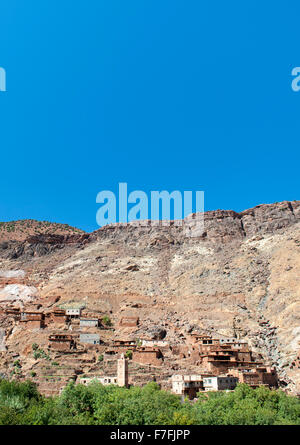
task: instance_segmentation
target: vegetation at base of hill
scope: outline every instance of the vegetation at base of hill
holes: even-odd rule
[[[128,389],[115,386],[104,386],[94,381],[88,386],[76,385],[72,382],[67,385],[60,396],[45,398],[39,394],[34,383],[27,381],[22,383],[0,379],[0,425],[67,425],[71,424],[114,425],[189,425],[193,424],[204,425],[263,425],[300,424],[300,400],[295,397],[289,396],[280,390],[270,390],[264,387],[253,389],[244,384],[239,384],[234,392],[212,392],[199,395],[199,399],[194,403],[187,400],[181,403],[179,396],[160,390],[156,383],[152,382],[142,388],[138,387],[132,387]]]

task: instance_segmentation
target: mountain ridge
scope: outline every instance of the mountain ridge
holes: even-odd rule
[[[29,237],[33,235],[55,234],[59,235],[84,234],[91,236],[107,228],[119,228],[129,226],[139,227],[144,226],[154,226],[154,222],[150,220],[140,221],[136,221],[125,223],[115,223],[101,227],[90,232],[78,228],[65,223],[55,223],[47,221],[42,221],[31,219],[22,219],[4,222],[0,222],[0,241],[12,240],[23,241],[27,239],[26,234]],[[242,220],[248,216],[253,216],[259,212],[256,211],[264,211],[280,209],[289,211],[296,219],[300,219],[300,200],[284,201],[267,204],[260,204],[240,212],[232,210],[227,210],[217,209],[204,212],[204,219],[232,217],[232,218]],[[20,236],[18,228],[25,234]],[[182,220],[183,222],[188,218],[195,215],[195,213],[190,216]],[[160,220],[157,227],[162,226],[162,222]],[[175,221],[167,221],[172,225]],[[243,228],[244,231],[244,223]]]

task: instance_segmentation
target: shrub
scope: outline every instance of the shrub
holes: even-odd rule
[[[110,319],[106,314],[102,319],[102,323],[107,326],[112,326],[112,323]]]
[[[132,359],[132,351],[131,350],[127,350],[125,354],[125,357],[131,359]]]

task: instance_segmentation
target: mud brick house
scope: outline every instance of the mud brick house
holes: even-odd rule
[[[19,322],[22,323],[26,324],[26,327],[32,328],[36,328],[40,329],[45,327],[45,316],[43,312],[35,311],[21,311],[20,315],[20,319]]]
[[[278,377],[275,368],[272,368],[259,366],[255,368],[241,369],[228,369],[228,375],[237,377],[240,383],[245,383],[254,388],[263,385],[267,386],[271,388],[274,387],[278,387]]]
[[[80,333],[79,340],[82,344],[83,343],[94,345],[99,345],[100,343],[100,336],[99,334],[85,333]]]
[[[201,363],[211,374],[215,375],[219,375],[226,372],[229,368],[240,367],[254,367],[258,365],[252,358],[250,353],[243,353],[242,359],[240,359],[240,351],[234,350],[230,347],[224,346],[215,346],[208,352],[201,354]]]
[[[172,392],[173,392],[184,397],[188,397],[190,400],[194,399],[199,391],[203,389],[203,379],[201,375],[174,375],[171,377],[172,387]]]
[[[230,376],[207,376],[203,378],[203,389],[206,391],[215,391],[230,390],[234,390],[239,380],[238,377]]]
[[[203,356],[213,356],[217,358],[221,356],[226,357],[234,357],[237,361],[246,362],[252,362],[252,352],[249,350],[248,346],[239,348],[235,348],[231,345],[226,344],[226,345],[222,344],[224,345],[214,345],[210,347],[208,351],[204,352],[204,354],[201,350]]]
[[[56,350],[62,352],[68,351],[74,349],[76,349],[76,343],[73,336],[68,334],[53,334],[49,336],[48,341],[49,339],[48,347],[51,349]]]
[[[163,357],[162,353],[160,349],[156,347],[145,347],[141,346],[143,347],[137,347],[137,348],[133,350],[132,359],[134,361],[143,364],[148,364],[156,366],[160,366],[162,363]]]
[[[189,337],[191,342],[194,343],[196,343],[200,345],[208,345],[219,344],[219,339],[215,339],[208,335],[204,334],[195,333],[191,333]]]
[[[242,367],[254,367],[261,364],[255,362],[247,343],[233,338],[221,338],[223,339],[214,338],[208,335],[198,334],[191,334],[193,341],[191,346],[190,346],[186,356],[191,358],[196,364],[200,364],[211,374],[217,376],[222,374],[226,374],[229,368]]]
[[[99,327],[99,319],[97,318],[80,318],[80,327]]]
[[[137,345],[136,346],[136,341],[131,339],[127,339],[123,338],[124,339],[117,339],[113,340],[112,348],[113,348],[118,352],[126,352],[128,349],[131,350],[135,349]]]
[[[122,327],[135,327],[139,325],[139,318],[137,317],[122,317],[119,323],[119,326]]]
[[[221,338],[220,341],[220,345],[223,346],[229,346],[233,349],[238,350],[242,353],[245,352],[250,352],[250,350],[247,342],[246,341],[238,340],[233,338],[231,339],[227,339]]]
[[[58,324],[64,324],[68,321],[68,317],[65,310],[63,309],[58,308],[54,308],[50,313],[49,316],[50,320]]]
[[[7,308],[2,311],[9,317],[13,317],[16,320],[20,320],[21,316],[21,313],[20,308],[16,308],[12,307],[14,308]]]
[[[190,344],[186,344],[184,345],[180,345],[170,346],[170,348],[172,355],[177,356],[179,357],[177,358],[183,359],[188,358],[193,364],[198,365],[199,365],[201,361],[201,357],[199,349],[200,348],[195,345]],[[164,352],[168,348],[161,348]],[[160,347],[160,345],[156,345],[158,346]]]
[[[105,349],[104,354],[109,357],[115,355],[119,354],[118,353],[117,349],[112,348],[110,349]]]

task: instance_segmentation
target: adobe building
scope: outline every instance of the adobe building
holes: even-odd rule
[[[179,395],[183,397],[187,397],[191,400],[195,398],[198,392],[203,389],[203,379],[201,375],[173,375],[171,378],[172,388],[172,392]]]
[[[49,348],[60,352],[64,352],[69,351],[73,349],[76,349],[76,343],[73,336],[68,334],[51,334],[48,339],[49,341],[48,346]]]
[[[13,317],[16,321],[20,320],[21,316],[21,313],[20,308],[12,307],[11,308],[7,308],[2,311],[9,317]]]
[[[211,335],[195,333],[191,333],[189,336],[190,340],[192,343],[196,343],[200,345],[208,345],[219,344],[219,339],[215,339],[210,336]]]
[[[206,369],[209,374],[217,376],[222,374],[226,374],[229,368],[256,367],[262,363],[256,363],[249,348],[247,343],[233,338],[212,338],[210,335],[190,334],[193,339],[193,343],[187,352],[186,356],[191,358],[195,364],[201,364]]]
[[[68,317],[65,310],[63,309],[58,308],[54,308],[50,313],[50,320],[58,324],[64,324],[68,321]]]
[[[247,384],[253,388],[257,388],[257,387],[262,385],[267,386],[270,388],[278,387],[278,376],[275,368],[273,368],[260,366],[255,368],[241,369],[228,369],[228,375],[234,376],[238,378],[239,382]]]
[[[242,359],[240,356],[240,351],[224,346],[216,346],[208,352],[201,355],[201,363],[207,370],[207,371],[213,375],[219,375],[227,372],[229,368],[248,367],[254,367],[258,365],[252,358],[250,353],[243,353]]]
[[[25,324],[27,328],[35,328],[40,329],[45,327],[45,316],[43,312],[35,311],[21,311],[20,315],[20,319],[19,322]]]
[[[139,325],[139,318],[137,317],[122,317],[119,323],[119,326],[122,327],[135,327]]]
[[[141,346],[143,347],[137,347],[137,348],[133,350],[132,357],[132,361],[134,361],[143,364],[147,364],[157,366],[161,366],[163,360],[163,356],[161,351],[159,348],[155,347],[145,347]]]
[[[135,349],[137,345],[135,340],[123,338],[124,339],[117,339],[113,340],[113,343],[111,347],[117,351],[118,352],[126,352],[127,350],[131,350]]]

